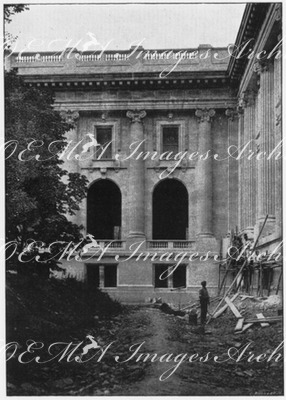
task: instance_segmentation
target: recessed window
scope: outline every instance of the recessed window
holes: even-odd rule
[[[97,159],[112,159],[112,127],[108,126],[96,126],[95,130],[96,132],[96,137],[97,143],[101,146],[98,148],[97,155]]]
[[[89,288],[98,287],[99,287],[100,278],[99,275],[99,265],[93,264],[86,264],[86,277],[87,283]]]
[[[168,278],[165,277],[165,275],[168,275],[166,271],[168,270],[168,266],[158,264],[160,265],[155,265],[155,288],[167,288],[168,286]],[[165,271],[165,273],[161,279],[160,278],[163,273],[164,273]]]
[[[96,264],[86,264],[87,276],[87,283],[89,288],[98,287],[102,288],[104,287],[108,288],[113,287],[117,287],[117,265],[115,264],[102,265]]]
[[[117,265],[105,265],[104,268],[104,287],[116,287],[117,285]]]
[[[155,270],[154,288],[181,288],[186,287],[186,265],[180,265],[172,272],[170,272],[174,269],[174,265],[157,264],[153,266]],[[168,269],[170,269],[169,271],[168,273]]]
[[[162,151],[163,153],[167,152],[170,153],[172,152],[174,156],[179,152],[179,127],[177,126],[165,126],[163,127],[162,136]]]
[[[173,288],[186,287],[186,265],[179,265],[173,273],[172,275],[173,277]]]

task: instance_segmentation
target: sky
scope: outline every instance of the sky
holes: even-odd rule
[[[64,4],[30,5],[28,10],[14,16],[11,23],[7,25],[8,32],[19,38],[14,46],[14,51],[35,51],[62,50],[67,47],[75,47],[79,50],[87,49],[92,50],[123,50],[130,49],[131,45],[141,44],[145,49],[197,48],[199,44],[208,44],[214,47],[225,47],[229,44],[234,43],[246,4],[148,4]]]

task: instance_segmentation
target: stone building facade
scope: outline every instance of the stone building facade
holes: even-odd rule
[[[217,292],[219,263],[215,259],[221,252],[222,238],[227,238],[231,229],[236,229],[255,239],[267,213],[269,220],[259,242],[260,249],[271,251],[282,239],[281,160],[237,157],[239,151],[248,141],[247,154],[263,152],[270,154],[282,141],[281,112],[281,57],[277,57],[281,32],[281,8],[279,4],[247,4],[235,45],[224,48],[214,48],[209,45],[200,45],[197,49],[145,50],[139,46],[126,51],[79,52],[75,49],[67,49],[62,53],[30,53],[9,55],[6,59],[6,69],[16,68],[29,85],[53,88],[55,95],[55,107],[69,120],[74,122],[74,128],[66,137],[70,144],[65,154],[65,169],[86,175],[89,182],[88,194],[73,221],[84,226],[84,234],[92,234],[104,250],[93,248],[79,260],[72,259],[62,262],[69,272],[87,280],[90,285],[98,286],[120,300],[139,303],[150,297],[161,297],[170,301],[183,301],[192,296],[196,298],[200,282],[205,279],[212,294]],[[239,54],[245,43],[253,37],[253,51],[256,55],[263,50],[272,55],[266,61],[244,56],[250,49],[245,46],[243,57]],[[91,146],[92,138],[96,138],[98,146]],[[230,156],[230,149],[236,149],[236,153]]]

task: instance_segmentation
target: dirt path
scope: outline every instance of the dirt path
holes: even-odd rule
[[[117,395],[146,395],[150,396],[155,395],[167,395],[171,393],[175,394],[179,387],[181,394],[186,384],[176,372],[167,379],[163,381],[159,379],[170,367],[177,365],[173,362],[165,362],[153,361],[155,362],[146,361],[150,366],[143,380],[130,385]],[[149,353],[153,356],[156,352],[160,356],[167,353],[179,354],[178,352],[179,348],[178,343],[170,340],[169,329],[169,318],[174,318],[165,315],[160,310],[154,309],[146,309],[137,312],[140,313],[147,314],[150,319],[150,324],[148,327],[148,331],[153,333],[150,338],[146,339],[143,350],[144,353]]]
[[[214,363],[211,357],[208,362],[183,362],[170,377],[163,381],[159,379],[165,371],[175,366],[175,362],[158,361],[152,362],[148,361],[144,363],[147,368],[145,375],[142,379],[135,382],[131,379],[120,388],[114,395],[152,396],[185,395],[191,396],[198,395],[229,395],[282,394],[283,386],[283,368],[282,363],[272,363],[264,364],[260,363],[250,364],[246,362],[237,363],[233,361],[220,364]],[[257,328],[257,332],[251,330],[248,335],[239,338],[233,334],[234,321],[225,321],[212,324],[209,335],[197,334],[186,322],[171,315],[167,315],[156,309],[142,308],[133,313],[128,328],[128,333],[132,332],[133,340],[130,344],[145,342],[140,352],[153,354],[157,353],[160,356],[167,353],[176,356],[187,353],[189,356],[196,353],[203,357],[209,352],[212,356],[225,354],[228,348],[235,346],[241,346],[248,342],[253,340],[251,335],[257,339],[256,354],[260,354],[267,349],[275,348],[274,342],[278,343],[279,338],[274,339],[277,328],[270,327],[264,330]],[[142,365],[141,359],[135,364]],[[132,327],[137,327],[134,331]]]

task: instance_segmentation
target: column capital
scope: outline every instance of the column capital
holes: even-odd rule
[[[77,120],[78,120],[79,116],[79,112],[75,111],[67,110],[62,110],[60,113],[60,114],[62,118],[66,123],[74,125]]]
[[[244,110],[247,106],[247,100],[245,92],[241,93],[238,97],[237,104],[237,110],[238,114],[243,114],[244,112]]]
[[[253,106],[255,104],[255,100],[257,93],[257,91],[253,89],[248,89],[241,94],[238,99],[238,108],[240,108],[245,109],[245,108]]]
[[[211,118],[214,117],[215,113],[215,110],[213,109],[209,109],[205,108],[203,109],[197,109],[195,113],[196,117],[198,117],[198,122],[211,122]]]
[[[253,71],[258,75],[260,75],[265,72],[269,71],[270,66],[273,62],[273,60],[269,59],[265,59],[267,60],[256,60],[253,65]]]
[[[132,124],[133,123],[137,122],[141,123],[143,118],[147,115],[146,112],[147,111],[141,110],[139,111],[135,110],[133,111],[127,111],[126,116],[131,119]]]
[[[233,121],[238,115],[238,113],[236,109],[232,108],[229,108],[225,110],[225,114],[228,118],[229,120]]]
[[[253,89],[248,89],[245,93],[245,95],[248,108],[249,107],[253,106],[255,103],[255,99],[257,95],[257,91]]]

